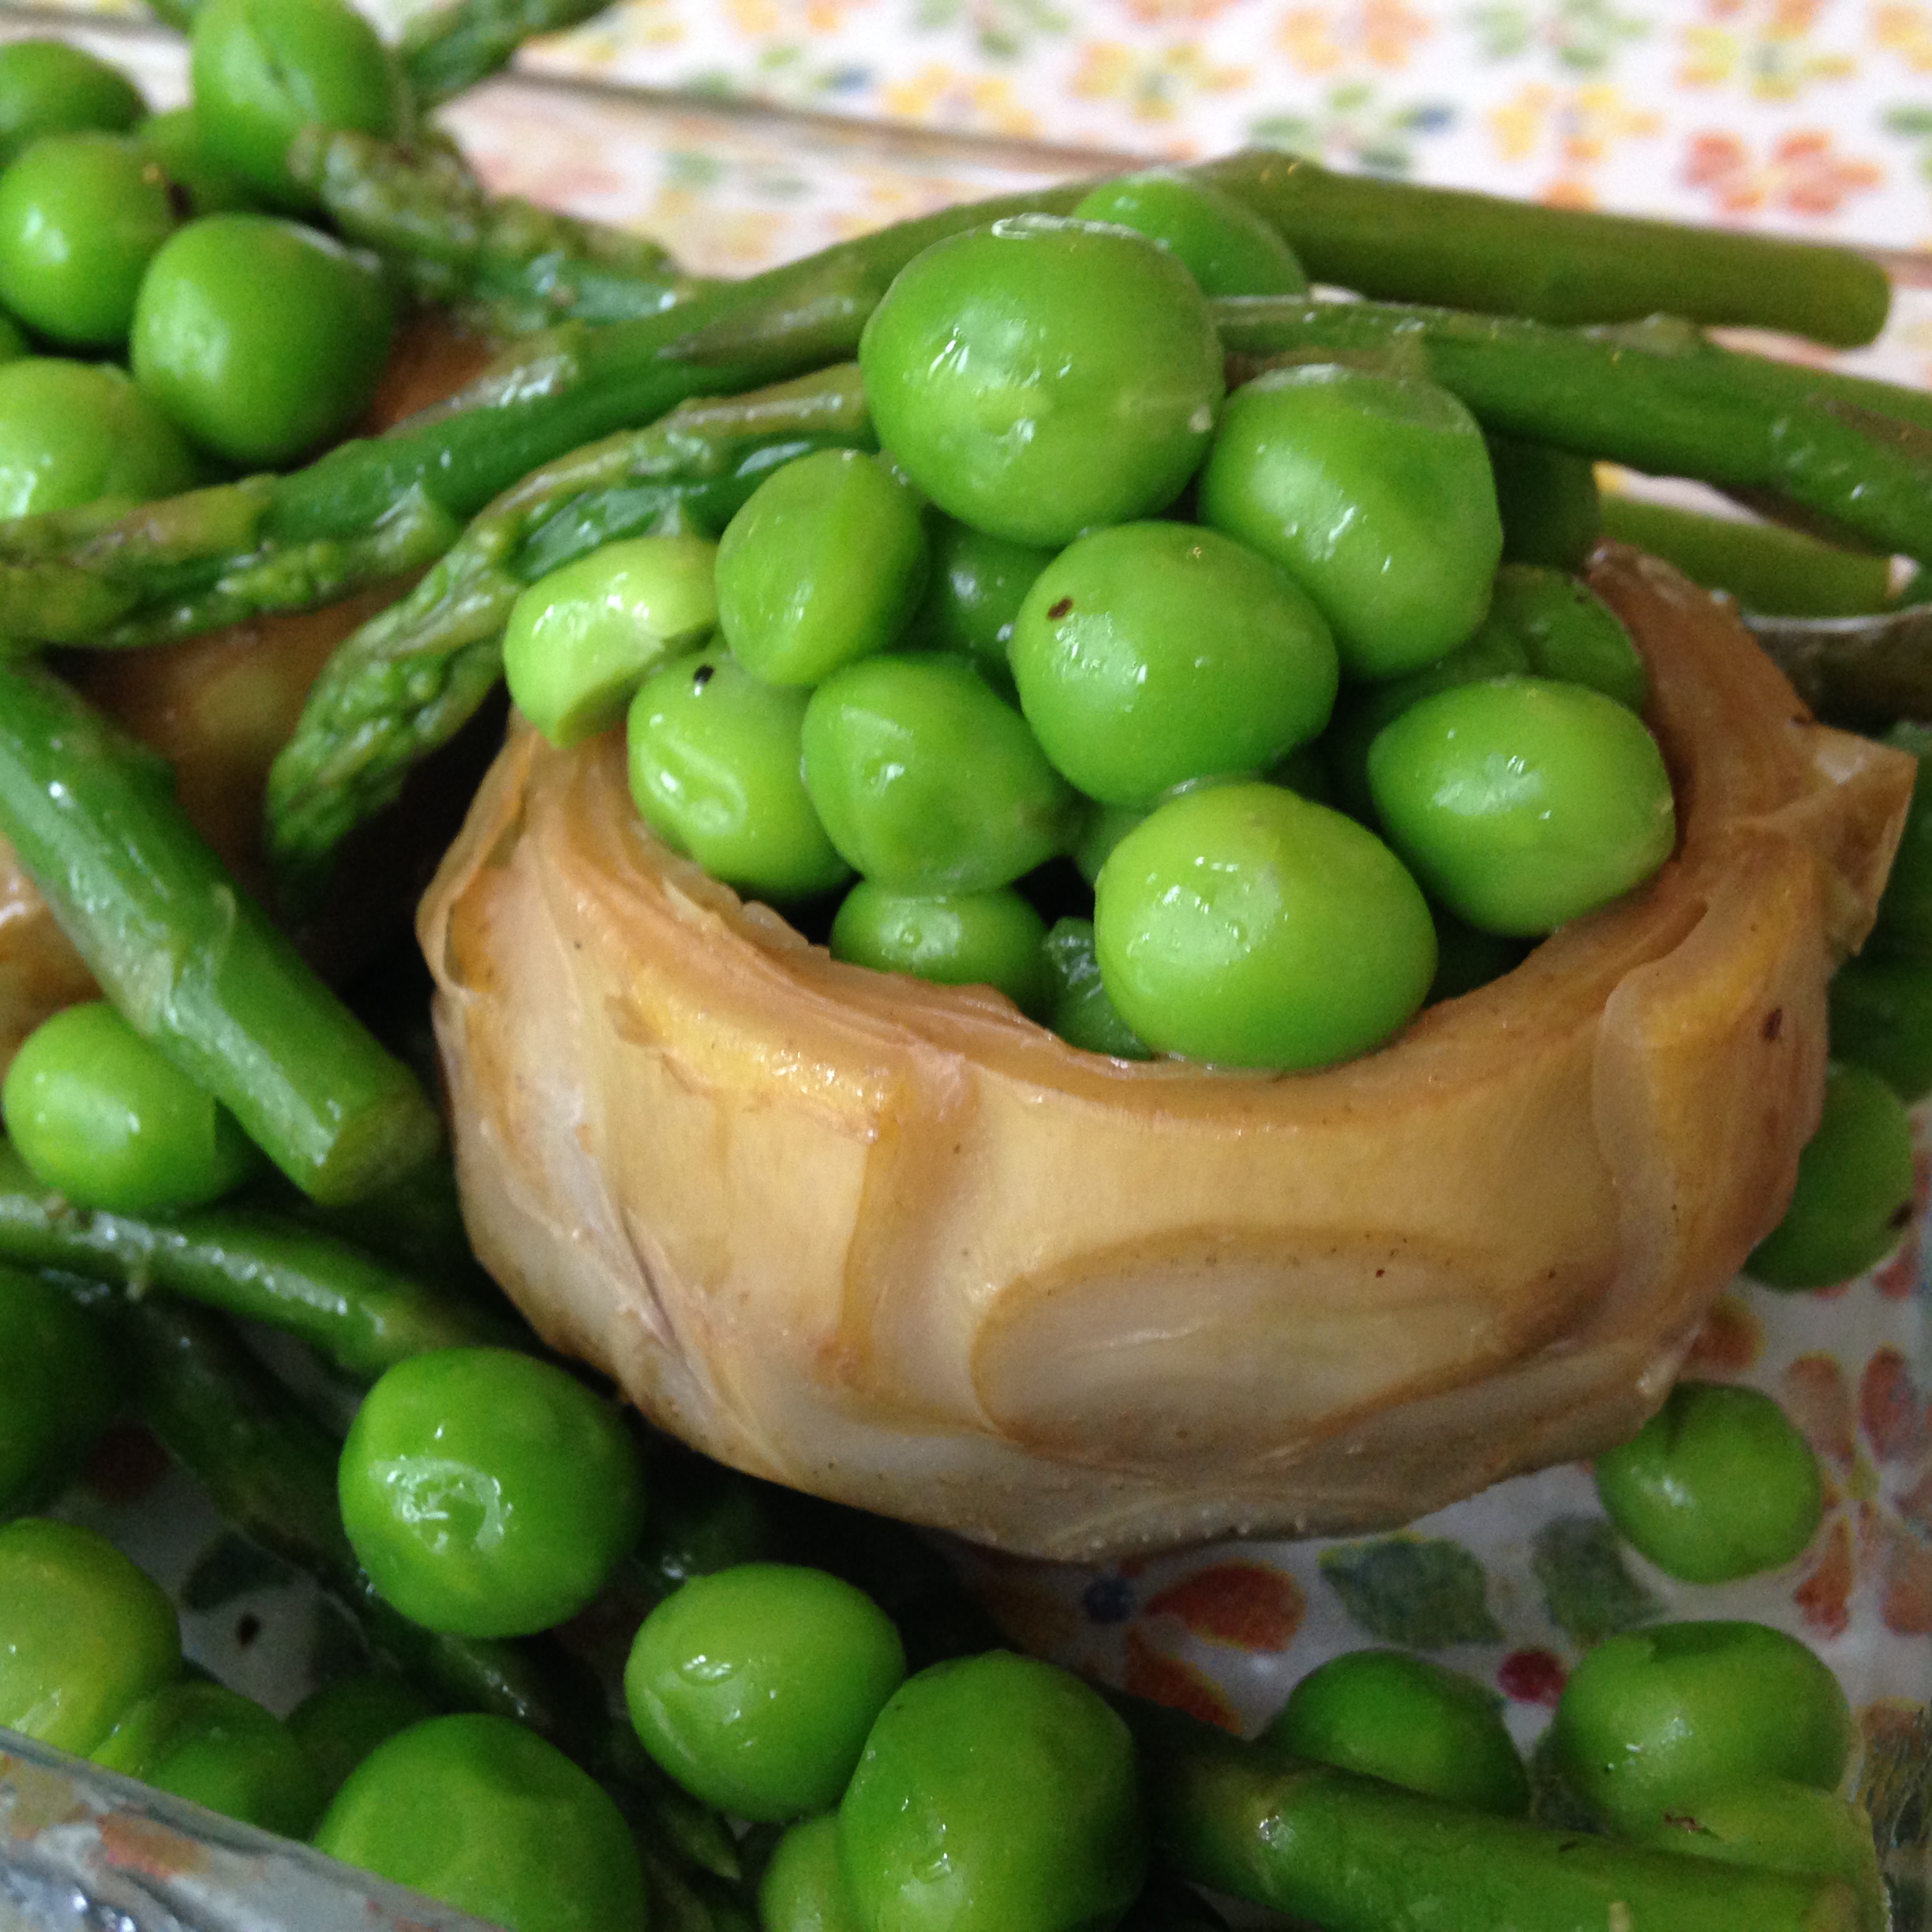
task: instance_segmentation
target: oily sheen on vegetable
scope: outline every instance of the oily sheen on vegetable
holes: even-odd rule
[[[653,1418],[713,1456],[767,1477],[1024,1552],[1084,1559],[1232,1532],[1327,1532],[1406,1519],[1500,1477],[1625,1440],[1662,1398],[1709,1302],[1777,1217],[1821,1104],[1828,975],[1869,927],[1913,777],[1900,754],[1814,724],[1726,609],[1663,567],[1608,548],[1590,578],[1637,638],[1653,683],[1649,715],[1672,773],[1682,834],[1678,853],[1640,892],[1559,930],[1501,980],[1431,1008],[1380,1051],[1315,1074],[1259,1077],[1080,1053],[987,990],[925,984],[840,964],[661,844],[632,811],[614,736],[556,753],[525,732],[501,755],[421,910],[470,1229],[480,1256],[549,1342],[607,1368]]]

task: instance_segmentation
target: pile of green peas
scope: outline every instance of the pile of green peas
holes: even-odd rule
[[[387,359],[394,306],[378,267],[307,220],[318,205],[289,174],[284,155],[294,135],[312,124],[394,134],[409,108],[390,55],[347,0],[212,0],[197,12],[192,46],[193,104],[154,115],[119,70],[65,42],[28,39],[0,45],[0,516],[13,517],[164,496],[230,473],[286,466],[340,437],[368,408]]]
[[[1126,1058],[1163,1053],[1235,1068],[1317,1069],[1373,1049],[1407,1024],[1439,981],[1458,991],[1513,964],[1524,944],[1638,886],[1671,852],[1676,823],[1668,776],[1641,715],[1647,678],[1623,625],[1577,578],[1543,564],[1509,563],[1488,449],[1462,403],[1417,376],[1324,364],[1267,371],[1229,395],[1206,296],[1297,287],[1298,271],[1277,236],[1212,188],[1159,170],[1100,189],[1069,218],[1013,218],[936,243],[900,272],[866,328],[859,361],[882,455],[830,449],[795,459],[762,481],[713,545],[689,532],[616,542],[530,586],[509,620],[505,661],[512,698],[551,742],[566,747],[624,719],[636,806],[663,840],[731,886],[825,923],[835,957],[942,983],[991,985],[1078,1046]]]
[[[826,1570],[757,1560],[690,1576],[645,1616],[631,1644],[622,1690],[636,1736],[661,1770],[690,1795],[747,1824],[761,1932],[1095,1932],[1119,1924],[1145,1883],[1150,1848],[1133,1739],[1118,1712],[1082,1680],[1051,1664],[998,1649],[910,1670],[901,1634],[871,1596]],[[235,1818],[288,1835],[518,1932],[643,1932],[648,1916],[639,1852],[622,1812],[598,1782],[536,1733],[500,1716],[436,1713],[408,1684],[378,1669],[338,1679],[281,1720],[247,1698],[182,1668],[179,1626],[164,1594],[110,1544],[63,1521],[23,1517],[0,1529],[0,1722]],[[1747,1866],[1844,1880],[1871,1932],[1887,1922],[1869,1819],[1840,1795],[1855,1728],[1837,1680],[1804,1645],[1764,1624],[1719,1621],[1660,1624],[1601,1642],[1571,1674],[1541,1750],[1544,1774],[1612,1837]],[[1533,1783],[1488,1687],[1428,1658],[1374,1649],[1339,1655],[1302,1678],[1264,1735],[1264,1746],[1484,1814],[1527,1816]]]
[[[1148,1857],[1133,1746],[1124,1720],[1090,1687],[1057,1666],[998,1650],[909,1672],[900,1634],[871,1597],[822,1569],[754,1561],[684,1582],[642,1622],[623,1675],[624,1702],[639,1739],[661,1769],[695,1797],[768,1831],[753,1847],[763,1863],[758,1922],[771,1932],[923,1927],[981,1932],[1112,1926],[1140,1893]],[[331,1855],[520,1932],[644,1932],[646,1890],[632,1829],[603,1786],[534,1731],[496,1715],[438,1714],[405,1682],[377,1671],[349,1676],[313,1694],[286,1719],[183,1667],[177,1615],[164,1593],[110,1543],[65,1521],[24,1516],[0,1528],[0,1723],[245,1822],[311,1841]],[[569,1513],[529,1487],[536,1463],[583,1488],[605,1473],[576,1442],[543,1443],[491,1409],[470,1409],[471,1421],[504,1443],[520,1439],[523,1466],[500,1502],[515,1561],[493,1552],[487,1627],[522,1629],[556,1616],[571,1593],[556,1577]],[[434,1628],[477,1627],[476,1556],[488,1538],[469,1535],[451,1470],[466,1451],[440,1429],[442,1516],[470,1560],[432,1546],[422,1520],[438,1511],[419,1479],[414,1578],[392,1562],[378,1580]],[[440,1397],[527,1405],[544,1364],[510,1357],[486,1389],[438,1390]],[[343,1455],[344,1494],[369,1475],[373,1449],[353,1440]],[[359,1552],[370,1554],[369,1523],[350,1515]]]

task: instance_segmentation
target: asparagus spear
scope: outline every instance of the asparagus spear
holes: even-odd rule
[[[235,1114],[246,1132],[299,1188],[320,1200],[352,1200],[428,1158],[440,1136],[440,1121],[414,1076],[380,1046],[234,882],[180,811],[166,763],[118,734],[50,672],[31,662],[0,667],[0,833],[10,841],[95,978],[133,1026]]]
[[[492,504],[412,593],[344,641],[316,682],[294,733],[273,767],[268,791],[269,849],[286,878],[298,884],[313,879],[348,833],[392,800],[413,766],[462,728],[501,676],[501,634],[511,605],[526,583],[608,541],[683,522],[716,533],[771,467],[822,446],[871,447],[871,432],[856,366],[842,365],[801,380],[727,401],[687,403],[650,429],[608,438],[537,472]]]
[[[1558,324],[1634,320],[1661,312],[1707,324],[1757,324],[1848,347],[1870,342],[1883,326],[1889,302],[1889,282],[1877,264],[1841,249],[1682,227],[1668,223],[1516,202],[1488,195],[1335,173],[1290,154],[1245,154],[1209,164],[1200,171],[1277,226],[1315,279],[1373,298],[1514,314]]]
[[[297,138],[287,158],[291,174],[314,189],[344,238],[380,255],[415,299],[451,309],[470,325],[497,335],[526,333],[571,317],[597,324],[650,316],[691,296],[702,285],[679,274],[663,248],[642,237],[549,212],[519,197],[491,197],[454,146],[429,140],[411,145],[354,131],[312,129]]]
[[[1932,549],[1932,431],[1852,403],[1785,364],[1717,347],[1680,324],[1570,331],[1515,318],[1368,302],[1324,304],[1294,297],[1226,299],[1214,305],[1224,344],[1244,357],[1365,354],[1406,358],[1459,396],[1488,430],[1660,474],[1690,477],[1725,488],[1769,492],[1829,519],[1878,550],[1912,555]]]
[[[610,0],[452,0],[414,17],[404,32],[399,54],[414,99],[421,107],[431,107],[472,88],[507,65],[524,39],[573,27],[605,9]]]
[[[1790,365],[1794,376],[1813,393],[1822,397],[1834,397],[1859,409],[1897,417],[1932,431],[1932,391],[1903,386],[1836,370]]]
[[[353,1378],[370,1381],[395,1362],[426,1350],[459,1345],[516,1345],[517,1331],[480,1306],[438,1295],[354,1247],[283,1217],[245,1207],[217,1206],[161,1222],[73,1208],[38,1185],[12,1146],[0,1142],[0,1258],[31,1268],[50,1268],[129,1290],[154,1289],[293,1332]]]
[[[349,443],[289,476],[255,478],[110,519],[97,511],[60,513],[0,530],[0,635],[31,642],[130,644],[159,641],[270,610],[309,608],[429,564],[454,541],[465,521],[528,471],[596,438],[653,419],[689,396],[724,394],[794,376],[851,355],[869,312],[899,268],[932,241],[1009,213],[1067,211],[1085,190],[1080,184],[945,211],[851,242],[743,282],[708,288],[662,313],[593,328],[573,324],[537,338],[462,395],[376,438]],[[1858,308],[1873,271],[1861,258],[1840,250],[1804,253],[1808,283],[1780,243],[1475,198],[1473,211],[1428,190],[1382,186],[1412,211],[1406,230],[1428,242],[1409,250],[1383,291],[1432,296],[1447,292],[1440,264],[1453,261],[1472,290],[1517,292],[1538,276],[1572,290],[1566,313],[1615,317],[1670,307],[1677,295],[1716,282],[1733,288],[1723,313],[1747,322],[1787,320],[1782,289],[1804,283],[1832,313]],[[1358,188],[1261,152],[1213,164],[1215,181],[1286,208],[1316,185],[1350,193]],[[1575,282],[1582,260],[1601,271],[1600,298]],[[1467,244],[1456,244],[1445,214],[1470,214]]]
[[[1778,526],[1706,515],[1653,501],[1610,493],[1601,500],[1603,534],[1669,560],[1700,584],[1731,593],[1745,610],[1795,617],[1845,617],[1880,612],[1893,607],[1889,557],[1845,550]]]
[[[314,608],[423,568],[444,553],[460,533],[462,522],[423,490],[403,496],[359,534],[285,542],[269,526],[280,478],[262,475],[187,492],[128,511],[100,504],[0,523],[0,637],[28,644],[87,644],[114,648],[176,639],[266,613]]]
[[[494,1288],[470,1247],[453,1164],[445,1151],[352,1204],[335,1207],[313,1201],[290,1188],[260,1204],[376,1256],[432,1288],[466,1294]]]
[[[1459,1932],[1477,1926],[1526,1932],[1855,1932],[1856,1900],[1844,1882],[1722,1866],[1679,1854],[1643,1851],[1600,1837],[1475,1813],[1369,1779],[1241,1742],[1187,1717],[1138,1705],[1129,1710],[1142,1747],[1158,1857],[1189,1881],[1274,1908],[1331,1932]]]

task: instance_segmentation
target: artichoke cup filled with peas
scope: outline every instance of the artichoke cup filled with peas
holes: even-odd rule
[[[1468,406],[1395,353],[1256,356],[1230,370],[1222,339],[1300,298],[1278,253],[1244,263],[1217,311],[1183,253],[1106,215],[1132,196],[1107,188],[1075,215],[1020,214],[946,236],[907,262],[821,391],[862,402],[870,434],[776,468],[706,545],[686,531],[618,543],[529,583],[507,614],[505,667],[523,717],[421,910],[474,1238],[545,1335],[605,1366],[687,1440],[755,1473],[1031,1553],[1083,1559],[1234,1531],[1324,1531],[1406,1519],[1503,1476],[1623,1440],[1649,1413],[1713,1296],[1775,1222],[1820,1098],[1825,981],[1870,919],[1910,773],[1902,760],[1800,717],[1780,676],[1709,599],[1650,561],[1605,549],[1585,583],[1548,564],[1507,561],[1492,448]],[[1197,231],[1253,219],[1198,188]]]
[[[66,50],[0,53],[0,296],[45,350],[0,368],[0,822],[17,860],[0,940],[7,1139],[0,1171],[0,1724],[525,1932],[1200,1932],[1220,1920],[1183,1879],[1339,1932],[1511,1925],[1528,1932],[1878,1932],[1886,1912],[1868,1819],[1841,1797],[1854,1741],[1844,1691],[1805,1647],[1757,1623],[1660,1623],[1597,1645],[1571,1676],[1533,1781],[1485,1687],[1412,1653],[1357,1650],[1305,1676],[1262,1740],[1245,1744],[1009,1650],[911,1521],[1024,1553],[1092,1559],[1245,1533],[1397,1522],[1514,1472],[1592,1452],[1606,1514],[1664,1575],[1717,1586],[1792,1561],[1824,1507],[1816,1461],[1766,1398],[1672,1375],[1739,1264],[1779,1286],[1830,1285],[1882,1254],[1912,1182],[1885,1002],[1923,946],[1911,752],[1817,723],[1721,602],[1600,531],[1592,455],[1784,497],[1888,552],[1926,548],[1932,485],[1906,394],[1733,355],[1651,309],[1863,339],[1884,290],[1846,257],[1342,181],[1267,155],[942,213],[736,285],[684,277],[650,245],[489,196],[421,111],[507,57],[518,35],[487,5],[427,16],[396,55],[330,0],[206,0],[193,23],[193,107],[148,120],[118,77]],[[309,1574],[354,1620],[371,1660],[280,1717],[186,1665],[174,1606],[124,1555],[44,1506],[125,1400],[245,1537]],[[425,842],[481,754],[494,760],[419,911],[448,1108],[428,1101],[388,964],[356,973],[394,898],[368,855]],[[1907,856],[1869,960],[1832,979],[1870,930],[1902,824]],[[291,1335],[314,1356],[298,1398],[271,1367]],[[577,1365],[605,1370],[662,1433],[642,1432]],[[1881,1070],[1825,1061],[1830,1024]]]

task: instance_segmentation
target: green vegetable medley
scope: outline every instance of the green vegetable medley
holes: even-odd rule
[[[163,763],[95,714],[36,647],[130,648],[420,577],[336,652],[269,782],[267,843],[290,908],[313,905],[348,840],[506,683],[522,718],[562,753],[620,728],[636,811],[665,843],[864,968],[998,990],[1082,1052],[1295,1073],[1371,1052],[1420,1010],[1507,974],[1541,936],[1643,886],[1674,849],[1676,809],[1633,640],[1575,572],[1607,527],[1766,611],[1880,608],[1932,529],[1924,398],[1713,347],[1695,324],[1745,321],[1863,341],[1883,317],[1883,278],[1836,252],[1349,181],[1265,154],[942,213],[729,286],[685,278],[651,245],[488,195],[422,113],[586,6],[457,0],[389,50],[342,0],[170,0],[192,40],[193,107],[155,117],[112,68],[52,41],[0,50],[0,826],[102,988],[26,1040],[0,1095],[0,1724],[526,1932],[1187,1932],[1221,1923],[1196,1885],[1339,1932],[1511,1926],[1518,1932],[1880,1932],[1887,1913],[1868,1820],[1840,1794],[1852,1740],[1844,1694],[1803,1646],[1756,1623],[1664,1623],[1600,1642],[1569,1679],[1533,1783],[1485,1686],[1400,1650],[1356,1651],[1312,1672],[1260,1739],[1243,1743],[1009,1650],[912,1531],[735,1476],[647,1433],[516,1322],[467,1253],[438,1118],[402,1038],[332,990],[190,826]],[[129,1406],[247,1537],[308,1573],[359,1622],[372,1661],[282,1718],[184,1664],[175,1610],[125,1555],[45,1508]],[[1833,985],[1834,1070],[1789,1211],[1750,1265],[1773,1288],[1829,1286],[1882,1258],[1911,1211],[1910,1103],[1932,1091],[1932,781],[1921,784],[1873,945]],[[1717,1585],[1793,1562],[1820,1523],[1818,1465],[1771,1400],[1690,1380],[1594,1475],[1616,1530],[1667,1576]],[[358,440],[397,320],[428,301],[498,338],[499,363],[449,403]],[[1844,545],[1598,500],[1597,458],[1776,498],[1837,526]],[[236,1320],[284,1330],[356,1397],[341,1438],[242,1339]]]
[[[1578,580],[1545,565],[1500,563],[1505,536],[1481,429],[1455,396],[1421,377],[1323,362],[1272,370],[1226,395],[1213,313],[1183,260],[1222,234],[1251,239],[1255,216],[1211,186],[1160,176],[1148,196],[1176,242],[1124,227],[1141,204],[1117,186],[1098,193],[1120,220],[1022,215],[941,240],[904,268],[867,321],[858,350],[862,395],[887,455],[819,448],[774,467],[723,527],[713,556],[691,531],[621,539],[537,578],[511,606],[502,652],[511,698],[551,742],[567,747],[627,710],[629,775],[640,813],[665,840],[736,888],[803,910],[850,883],[828,927],[835,957],[942,982],[997,986],[1039,1020],[1067,1010],[1076,1044],[1271,1069],[1317,1068],[1376,1046],[1413,1016],[1437,975],[1436,907],[1492,937],[1537,937],[1637,886],[1669,856],[1676,830],[1668,776],[1640,717],[1646,675],[1622,624]],[[1265,253],[1252,288],[1223,263],[1215,285],[1243,294],[1277,291],[1279,259]],[[1091,944],[1078,1013],[1052,966]],[[1331,805],[1338,760],[1367,807],[1355,818]],[[1067,871],[1075,852],[1088,858],[1091,895]]]

